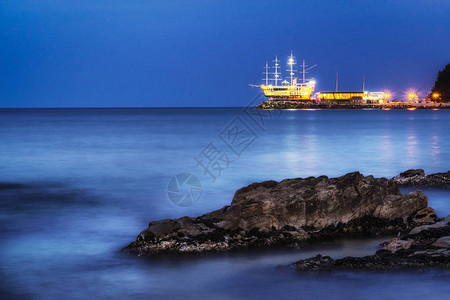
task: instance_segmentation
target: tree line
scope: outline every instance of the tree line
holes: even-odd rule
[[[438,102],[450,102],[450,63],[443,68],[443,69],[439,71],[434,85],[429,96],[431,100]]]

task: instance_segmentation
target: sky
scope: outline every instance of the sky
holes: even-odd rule
[[[411,87],[425,96],[433,84],[438,71],[450,62],[450,0],[405,0],[353,1],[347,0],[261,1],[210,0],[200,1],[136,1],[61,0],[19,1],[0,0],[0,107],[206,107],[247,106],[259,91],[248,84],[261,84],[263,65],[278,55],[284,68],[291,50],[300,61],[304,58],[309,65],[318,64],[309,75],[317,81],[316,91],[332,91],[335,87],[336,72],[339,72],[339,90],[362,90],[362,79],[364,75],[367,91],[390,90],[399,100]]]

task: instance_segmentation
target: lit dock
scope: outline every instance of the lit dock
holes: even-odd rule
[[[385,110],[398,109],[406,109],[410,110],[423,109],[431,109],[435,110],[442,109],[446,109],[450,108],[450,103],[423,103],[401,102],[393,102],[381,104],[367,104],[347,102],[311,102],[289,101],[264,101],[256,107],[259,109],[381,109]]]

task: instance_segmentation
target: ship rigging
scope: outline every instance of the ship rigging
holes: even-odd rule
[[[317,65],[314,65],[310,67],[307,66],[304,59],[301,66],[303,71],[298,72],[302,74],[301,83],[296,76],[297,71],[293,67],[297,64],[292,51],[287,63],[288,67],[287,72],[289,73],[289,77],[283,80],[280,68],[280,62],[277,56],[275,58],[273,68],[274,72],[269,72],[270,67],[266,61],[264,76],[265,74],[264,83],[258,86],[263,92],[266,97],[269,97],[269,100],[314,100],[311,97],[315,87],[315,79],[306,79],[306,73]],[[268,77],[273,74],[272,78]]]

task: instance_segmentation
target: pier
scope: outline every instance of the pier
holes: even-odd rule
[[[402,102],[392,102],[381,104],[376,103],[374,104],[350,103],[324,102],[316,102],[312,101],[308,102],[302,101],[264,101],[256,107],[259,109],[381,109],[385,110],[396,109],[405,109],[409,110],[422,109],[446,109],[450,108],[450,103],[424,103]]]

